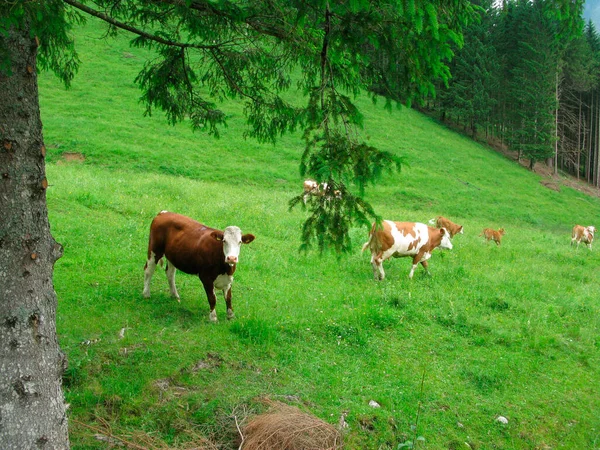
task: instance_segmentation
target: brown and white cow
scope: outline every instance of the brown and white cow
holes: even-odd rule
[[[575,241],[577,242],[577,248],[579,247],[579,243],[582,241],[587,245],[590,250],[592,249],[592,244],[596,230],[595,226],[589,226],[585,227],[578,225],[573,226],[571,244],[572,246]]]
[[[487,228],[483,229],[479,236],[484,236],[488,243],[491,239],[492,240],[498,245],[502,244],[501,243],[502,236],[504,236],[505,232],[504,228],[500,228],[499,230],[495,230],[490,228]]]
[[[450,233],[450,237],[453,238],[457,234],[463,234],[463,226],[454,223],[450,220],[442,216],[438,216],[438,217],[429,221],[430,224],[435,226],[438,228],[444,228]]]
[[[320,183],[320,184],[313,180],[308,179],[303,182],[303,201],[305,205],[310,196],[326,196],[329,200],[332,195],[339,199],[342,195],[340,190],[334,190],[331,193],[331,188],[328,187],[328,183],[324,182]]]
[[[313,195],[319,195],[321,191],[321,189],[319,185],[316,181],[308,179],[304,181],[303,186],[303,200],[305,204],[310,196]],[[325,186],[326,188],[326,183]]]
[[[231,302],[231,287],[239,256],[241,245],[252,242],[256,237],[251,234],[242,234],[240,228],[231,225],[222,231],[208,227],[186,216],[162,210],[153,220],[150,229],[147,261],[145,267],[144,287],[143,294],[145,298],[150,298],[150,283],[157,264],[164,258],[167,262],[166,273],[171,295],[179,301],[180,298],[175,285],[175,273],[176,269],[188,274],[197,275],[202,283],[208,299],[210,310],[209,317],[210,321],[217,321],[217,316],[215,311],[216,301],[215,288],[222,291],[226,301],[228,319],[232,319],[234,314]]]
[[[369,247],[372,255],[371,260],[375,280],[382,280],[386,277],[381,263],[391,257],[397,257],[412,256],[414,261],[408,278],[412,278],[415,270],[420,262],[427,273],[429,273],[427,260],[431,257],[431,253],[435,248],[452,249],[452,244],[447,230],[430,227],[422,223],[406,222],[399,222],[384,220],[380,229],[374,223],[369,234],[369,239],[363,246],[362,251]]]

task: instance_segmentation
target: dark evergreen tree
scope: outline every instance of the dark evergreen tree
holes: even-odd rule
[[[520,58],[516,66],[512,68],[512,84],[510,92],[517,106],[517,115],[520,125],[515,131],[515,147],[526,158],[530,160],[530,169],[536,162],[545,160],[554,154],[555,125],[554,114],[557,107],[555,90],[558,62],[558,55],[553,36],[556,32],[552,22],[545,17],[539,2],[534,3],[524,2],[520,6],[523,10],[518,47]]]
[[[496,88],[496,75],[495,70],[498,66],[495,49],[491,41],[491,34],[493,15],[492,0],[485,0],[478,3],[480,19],[466,28],[464,46],[458,50],[450,66],[452,75],[446,88],[441,89],[439,105],[445,113],[464,124],[465,129],[468,129],[473,137],[477,139],[478,129],[483,127],[487,129],[492,109],[495,103],[492,93]]]
[[[320,249],[349,250],[348,226],[376,215],[369,205],[360,198],[363,189],[386,169],[399,167],[399,159],[360,140],[361,115],[352,99],[371,85],[380,85],[385,93],[400,89],[408,100],[432,91],[432,78],[449,76],[445,62],[451,55],[450,44],[461,41],[461,30],[472,15],[472,5],[466,0],[388,0],[383,2],[302,0],[238,1],[178,0],[101,0],[85,3],[76,0],[14,1],[0,4],[0,204],[2,211],[0,218],[0,292],[0,440],[3,448],[68,448],[65,407],[60,390],[60,377],[63,366],[55,329],[56,296],[52,286],[52,268],[61,251],[50,234],[45,201],[44,150],[37,94],[37,69],[51,69],[69,83],[78,64],[69,27],[89,14],[106,22],[111,35],[122,30],[133,35],[132,44],[153,50],[158,57],[147,63],[137,78],[149,114],[156,107],[164,110],[170,122],[189,120],[192,126],[216,135],[227,117],[216,102],[229,97],[245,102],[250,135],[262,141],[274,141],[281,133],[303,129],[306,146],[301,161],[301,172],[327,183],[330,190],[339,190],[342,195],[325,195],[312,202],[302,237],[306,245],[316,241]],[[304,105],[290,105],[281,93],[297,83],[307,99]],[[394,87],[380,61],[393,62]]]

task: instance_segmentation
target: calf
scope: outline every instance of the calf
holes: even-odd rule
[[[589,226],[585,227],[578,225],[573,226],[571,244],[572,246],[575,241],[577,242],[577,248],[579,247],[579,243],[582,241],[587,245],[590,250],[592,249],[592,244],[596,230],[594,226]]]
[[[479,236],[484,236],[488,243],[491,239],[492,240],[498,245],[502,244],[501,243],[501,239],[505,232],[504,228],[501,228],[497,231],[489,228],[485,228]]]
[[[452,244],[447,230],[443,228],[439,229],[428,226],[422,223],[406,222],[397,222],[384,220],[380,229],[374,223],[369,234],[369,238],[362,248],[362,252],[368,247],[372,252],[371,262],[375,279],[382,280],[386,277],[381,263],[391,257],[413,256],[413,264],[409,274],[409,279],[413,277],[415,269],[420,262],[429,275],[427,260],[431,257],[431,253],[435,248],[452,249]]]
[[[451,239],[457,234],[463,234],[463,226],[454,223],[448,219],[442,216],[438,216],[436,219],[432,219],[428,222],[432,225],[434,225],[438,228],[444,228],[449,232]]]
[[[231,302],[231,287],[240,251],[241,245],[252,242],[256,237],[251,234],[242,234],[240,228],[233,226],[228,227],[223,231],[207,227],[188,217],[162,210],[153,220],[150,229],[147,261],[144,268],[145,272],[143,296],[150,298],[150,283],[157,264],[165,257],[167,262],[166,273],[171,295],[179,301],[179,296],[175,283],[175,273],[176,269],[188,274],[198,275],[207,295],[210,309],[209,320],[216,322],[217,316],[215,311],[216,301],[215,288],[223,292],[226,302],[228,319],[232,319],[234,314]]]

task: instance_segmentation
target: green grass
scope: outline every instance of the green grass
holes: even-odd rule
[[[66,249],[55,267],[54,282],[59,300],[57,321],[60,343],[69,360],[64,386],[70,409],[72,446],[76,449],[104,448],[87,426],[109,425],[115,434],[126,437],[140,431],[177,447],[199,432],[228,448],[234,448],[235,424],[231,414],[243,407],[250,412],[260,411],[263,396],[290,402],[333,424],[347,410],[347,449],[396,449],[400,443],[422,436],[418,448],[479,449],[591,449],[600,447],[600,303],[598,299],[600,249],[570,248],[570,230],[574,223],[599,225],[600,201],[565,187],[559,193],[543,187],[538,176],[406,107],[389,113],[366,99],[358,99],[365,116],[364,136],[371,144],[405,157],[409,165],[368,190],[367,198],[384,218],[425,221],[442,214],[465,226],[465,234],[456,236],[452,252],[435,252],[429,264],[433,277],[424,276],[420,267],[409,281],[410,260],[399,259],[385,263],[386,281],[374,282],[368,256],[359,252],[369,230],[356,228],[350,232],[356,251],[341,257],[298,252],[303,210],[288,211],[287,201],[302,190],[298,167],[303,145],[298,135],[285,137],[274,146],[243,140],[242,106],[227,105],[230,122],[219,141],[191,131],[186,124],[169,127],[161,113],[145,118],[133,80],[148,54],[130,49],[124,41],[102,41],[98,26],[91,24],[77,33],[83,66],[69,91],[47,73],[40,77],[41,109],[47,148],[48,202],[53,235]],[[208,322],[208,305],[198,278],[177,274],[181,304],[170,298],[165,275],[158,270],[152,282],[152,298],[141,298],[149,223],[163,209],[180,212],[216,228],[234,224],[258,237],[243,249],[233,288],[234,321],[226,321],[223,297],[217,299],[218,325]],[[502,246],[484,243],[478,235],[483,227],[506,228]],[[65,152],[81,153],[86,161],[66,161]],[[508,418],[508,426],[495,421],[500,414]],[[382,408],[370,408],[369,400],[376,400]]]

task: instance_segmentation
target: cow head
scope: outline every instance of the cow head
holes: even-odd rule
[[[237,263],[241,247],[241,244],[246,244],[252,242],[255,238],[255,236],[251,234],[246,234],[242,235],[240,228],[236,226],[229,226],[222,232],[216,230],[213,234],[216,239],[223,241],[223,250],[226,263],[232,266]]]
[[[439,247],[442,249],[452,249],[453,247],[452,243],[450,239],[450,233],[444,228],[440,228],[439,231],[441,235],[441,241]]]
[[[589,226],[587,227],[588,233],[590,233],[592,237],[593,237],[596,231],[596,228],[593,226]]]

